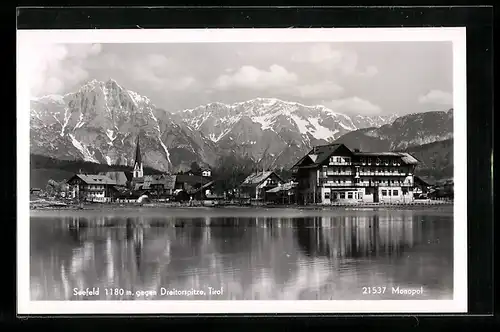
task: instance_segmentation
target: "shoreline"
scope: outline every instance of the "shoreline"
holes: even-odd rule
[[[46,202],[42,203],[30,202],[30,211],[57,210],[72,210],[83,211],[87,210],[94,211],[98,210],[135,209],[139,208],[144,209],[170,208],[203,209],[230,209],[234,208],[245,209],[254,209],[258,208],[265,209],[290,209],[313,210],[355,209],[409,209],[413,208],[420,209],[425,208],[448,207],[453,207],[453,201],[426,201],[424,202],[398,203],[361,203],[339,204],[329,204],[307,205],[285,204],[240,205],[236,204],[218,205],[205,205],[197,203],[193,205],[177,203],[160,203],[156,202],[152,203],[90,203],[80,204],[57,202]]]

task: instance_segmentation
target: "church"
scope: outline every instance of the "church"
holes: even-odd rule
[[[144,175],[144,170],[140,145],[140,135],[138,135],[136,141],[135,157],[134,160],[131,184],[131,188],[136,194],[143,195],[143,194],[157,198],[163,198],[172,196],[175,190],[176,176],[167,174]]]
[[[143,170],[143,165],[141,155],[140,147],[139,134],[137,137],[136,144],[136,148],[134,164],[133,173],[133,179],[140,178],[144,177]]]

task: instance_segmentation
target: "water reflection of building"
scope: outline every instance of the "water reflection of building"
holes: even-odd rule
[[[112,228],[99,226],[104,219],[105,223],[111,222],[112,218],[96,218],[91,221],[82,217],[73,217],[60,220],[68,228],[59,228],[72,240],[68,242],[60,241],[52,246],[50,252],[43,253],[36,251],[40,256],[40,264],[36,261],[31,265],[35,268],[41,267],[40,287],[36,288],[38,278],[33,278],[33,297],[40,299],[47,299],[70,300],[77,298],[72,294],[73,288],[100,287],[102,292],[105,287],[114,287],[118,285],[130,289],[137,287],[141,289],[152,282],[154,276],[162,273],[168,263],[169,255],[169,238],[153,234],[152,229],[144,226],[144,222],[139,218],[128,218],[122,227]],[[100,294],[104,299],[106,294]]]
[[[377,213],[352,216],[320,217],[298,220],[296,236],[299,244],[307,256],[315,256],[347,258],[365,257],[401,253],[407,248],[411,248],[415,242],[415,222],[411,213],[403,211],[394,217],[394,211],[385,215]]]

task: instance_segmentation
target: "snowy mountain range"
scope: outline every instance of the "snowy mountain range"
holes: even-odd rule
[[[233,104],[214,103],[171,113],[156,107],[149,99],[123,87],[111,79],[105,82],[94,80],[87,82],[78,91],[62,95],[49,95],[31,101],[30,120],[30,139],[31,153],[59,159],[78,159],[111,165],[132,165],[136,139],[139,134],[144,165],[163,171],[174,171],[189,167],[192,161],[211,166],[216,165],[219,155],[234,154],[251,158],[267,167],[289,167],[312,146],[335,141],[344,135],[368,128],[377,128],[389,125],[397,119],[397,115],[367,117],[360,115],[350,116],[336,112],[321,105],[309,106],[272,98],[259,98]]]
[[[404,150],[410,147],[428,144],[434,142],[447,140],[453,138],[453,108],[446,111],[435,111],[409,114],[398,118],[391,123],[383,125],[377,128],[365,128],[350,132],[337,139],[335,143],[342,143],[352,149],[359,149],[363,151],[383,151]]]

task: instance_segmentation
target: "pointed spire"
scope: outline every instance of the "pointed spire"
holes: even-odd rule
[[[141,165],[142,163],[140,148],[139,139],[139,135],[137,136],[136,145],[135,162],[136,165]]]

